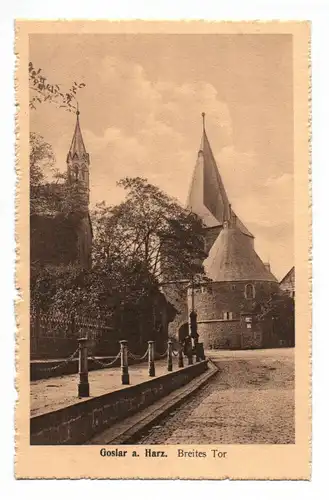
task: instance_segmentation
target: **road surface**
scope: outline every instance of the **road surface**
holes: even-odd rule
[[[269,349],[267,350],[237,351],[212,351],[207,353],[219,368],[220,372],[210,380],[208,384],[162,421],[152,428],[138,440],[138,444],[211,444],[215,443],[234,444],[294,444],[294,349]]]

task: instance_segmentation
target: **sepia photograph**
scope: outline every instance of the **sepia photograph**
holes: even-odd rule
[[[308,463],[308,421],[306,412],[304,438],[297,439],[299,411],[296,403],[297,361],[304,372],[302,404],[307,413],[308,395],[308,223],[307,92],[297,100],[295,86],[299,78],[308,89],[307,66],[297,69],[293,29],[252,28],[253,23],[242,23],[246,29],[208,30],[109,30],[67,29],[68,22],[39,24],[28,33],[33,23],[23,22],[17,28],[24,30],[24,55],[20,62],[24,115],[25,184],[28,195],[24,208],[26,255],[25,301],[20,345],[26,353],[17,370],[26,382],[24,400],[24,446],[40,458],[54,448],[61,458],[74,446],[100,459],[143,459],[143,468],[149,468],[147,458],[167,470],[178,459],[229,460],[231,445],[268,445],[280,445],[281,454],[294,452],[296,443],[303,444],[302,464]],[[294,24],[303,34],[302,56],[307,63],[308,23]],[[296,126],[296,109],[302,105],[304,114]],[[296,148],[304,154],[303,163],[296,158]],[[178,477],[192,477],[178,470]],[[172,477],[169,471],[160,477]]]

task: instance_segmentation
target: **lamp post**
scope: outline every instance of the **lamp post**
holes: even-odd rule
[[[198,342],[199,336],[197,330],[197,314],[195,310],[194,281],[194,277],[192,277],[191,282],[191,311],[189,317],[190,315],[190,335],[192,342],[193,351],[195,352],[196,357],[196,361],[200,361],[199,357],[198,348]]]

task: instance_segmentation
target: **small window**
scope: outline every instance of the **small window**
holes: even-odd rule
[[[234,291],[236,290],[236,285],[234,284],[231,285],[231,290]]]
[[[245,298],[247,299],[251,299],[255,298],[255,290],[254,285],[249,283],[245,287]]]
[[[232,320],[233,318],[233,313],[231,312],[229,312],[229,318],[227,319]]]
[[[233,313],[231,312],[223,312],[223,319],[226,320],[232,320],[233,318]]]
[[[79,177],[79,169],[78,165],[74,165],[74,180],[77,181]]]

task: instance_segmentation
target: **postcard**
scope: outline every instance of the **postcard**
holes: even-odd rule
[[[38,21],[16,21],[17,184],[17,283],[21,300],[16,304],[17,334],[16,478],[214,479],[310,479],[311,469],[311,414],[310,167],[310,24],[305,21],[246,22]]]

